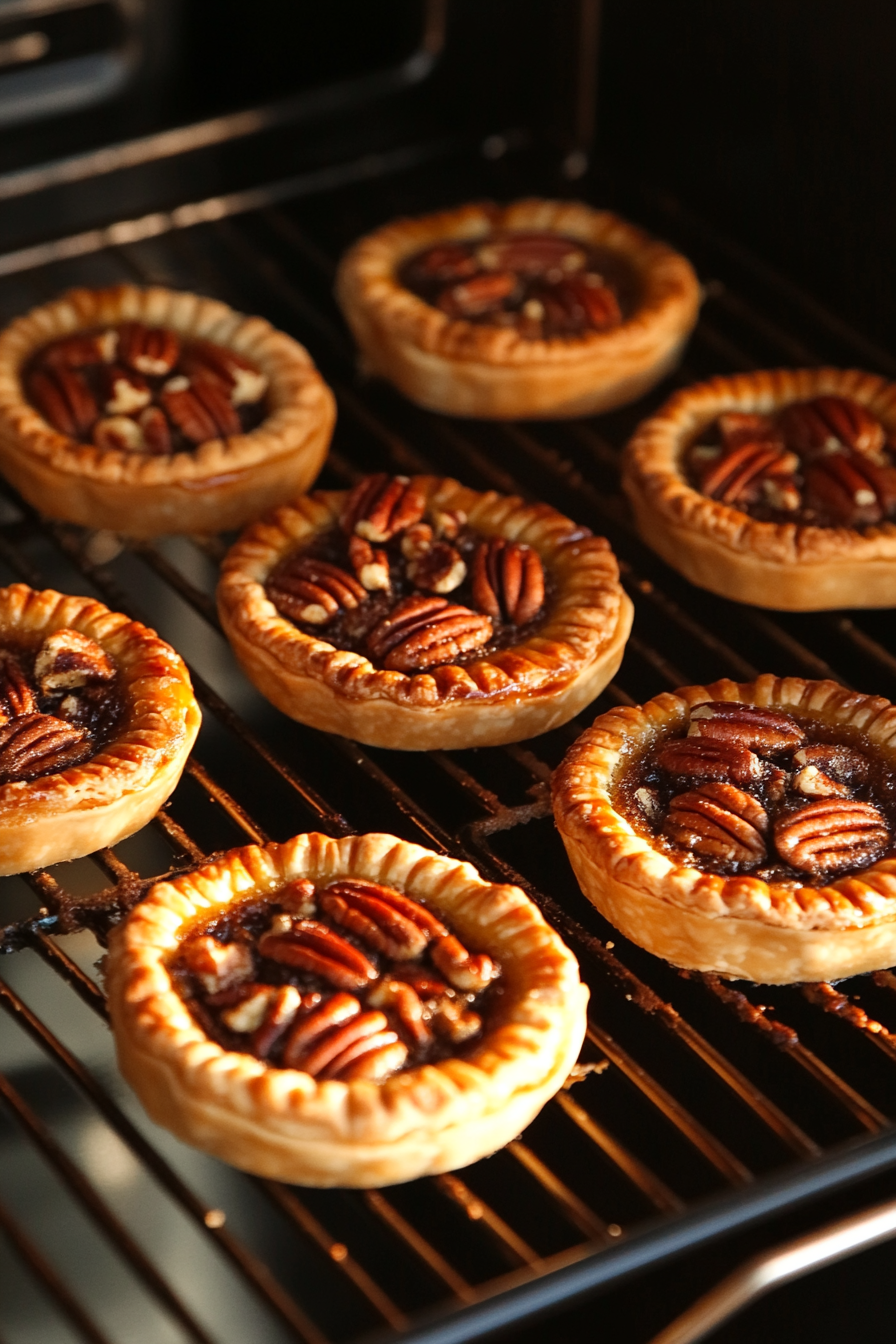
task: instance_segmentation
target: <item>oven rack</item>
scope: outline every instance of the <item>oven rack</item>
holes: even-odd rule
[[[744,991],[710,977],[682,977],[626,942],[579,895],[550,822],[547,780],[566,747],[599,709],[722,675],[747,679],[760,670],[834,677],[873,692],[896,695],[896,642],[884,613],[827,613],[781,618],[701,594],[660,563],[635,537],[617,486],[618,454],[633,426],[673,387],[710,373],[781,363],[857,361],[890,371],[894,361],[662,196],[638,186],[616,187],[613,201],[695,258],[708,298],[684,365],[663,389],[633,407],[584,422],[493,425],[449,420],[414,409],[385,387],[356,380],[352,348],[330,297],[335,257],[355,235],[394,215],[476,196],[557,190],[537,152],[510,153],[496,162],[445,142],[410,146],[287,193],[281,184],[206,215],[172,214],[154,237],[119,224],[83,245],[0,259],[0,316],[4,321],[70,285],[133,281],[195,288],[268,317],[307,344],[337,395],[341,420],[321,485],[344,485],[366,470],[445,471],[472,485],[543,498],[611,539],[637,611],[633,637],[618,677],[592,709],[566,728],[514,747],[414,755],[372,750],[287,723],[243,682],[218,631],[212,592],[223,539],[174,539],[120,549],[116,538],[44,521],[4,486],[0,516],[0,576],[87,593],[152,624],[188,658],[206,723],[179,790],[142,836],[75,864],[2,882],[0,900],[23,913],[4,929],[0,1004],[17,1029],[12,1065],[0,1050],[0,1229],[47,1311],[42,1338],[109,1340],[231,1340],[248,1331],[321,1344],[374,1334],[447,1344],[532,1315],[657,1260],[896,1163],[894,1064],[896,1057],[896,977],[886,972],[842,985]],[[160,875],[200,863],[209,852],[315,827],[333,834],[381,828],[470,860],[492,875],[522,884],[576,950],[592,989],[591,1024],[580,1077],[504,1152],[462,1173],[380,1192],[311,1192],[241,1176],[189,1152],[149,1124],[130,1100],[91,1021],[105,1016],[102,988],[92,966],[109,925]],[[89,1247],[106,1243],[88,1263],[35,1217],[42,1198],[7,1176],[20,1161]],[[35,1303],[18,1291],[0,1295],[0,1333],[13,1330]]]

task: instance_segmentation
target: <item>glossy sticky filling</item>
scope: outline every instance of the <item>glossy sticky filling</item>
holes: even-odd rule
[[[181,338],[171,330],[132,322],[83,332],[45,345],[32,357],[24,371],[23,383],[28,401],[54,429],[81,443],[92,443],[99,448],[154,455],[191,451],[205,441],[248,433],[265,420],[267,379],[251,361],[211,341]]]
[[[666,739],[626,767],[613,790],[613,806],[652,846],[675,861],[726,876],[742,874],[768,881],[818,885],[860,872],[878,859],[893,856],[896,827],[896,772],[870,748],[860,731],[731,702],[714,702],[694,707],[687,732]]]
[[[719,416],[702,430],[686,448],[682,461],[689,483],[705,495],[743,511],[760,521],[827,527],[849,527],[861,531],[893,518],[896,513],[896,455],[886,428],[864,406],[850,398],[830,395],[790,404],[770,415],[730,412]]]
[[[242,901],[210,921],[195,925],[168,964],[174,985],[205,1033],[225,1049],[249,1054],[276,1067],[300,1069],[320,1079],[379,1081],[401,1070],[463,1054],[477,1044],[501,994],[500,966],[489,957],[466,949],[443,921],[419,901],[381,884],[361,879],[342,879],[320,887],[307,880],[295,880],[271,898]]]
[[[619,254],[607,248],[591,247],[566,235],[541,231],[508,231],[470,240],[447,240],[417,253],[403,262],[398,273],[401,283],[426,302],[452,317],[483,325],[514,328],[526,339],[582,336],[585,332],[609,329],[620,324],[638,305],[638,287],[634,274]]]

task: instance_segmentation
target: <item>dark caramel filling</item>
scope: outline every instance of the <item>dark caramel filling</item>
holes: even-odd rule
[[[203,340],[183,340],[168,328],[152,328],[133,322],[82,332],[51,343],[39,350],[26,366],[23,382],[28,400],[54,429],[80,442],[91,442],[99,448],[155,455],[189,451],[208,440],[235,436],[255,429],[265,418],[267,379],[251,361],[222,346]]]
[[[379,667],[413,674],[450,663],[461,665],[524,642],[545,623],[554,588],[535,550],[523,544],[485,536],[469,527],[465,515],[435,511],[405,478],[365,477],[350,494],[338,525],[316,537],[310,546],[285,557],[269,576],[265,591],[278,610],[306,633],[325,640],[337,648],[362,654]]]
[[[589,331],[609,329],[620,324],[638,305],[638,288],[634,273],[619,254],[607,248],[596,248],[557,233],[531,231],[505,232],[471,240],[448,240],[417,253],[400,265],[400,282],[425,301],[450,316],[483,325],[515,328],[525,339],[580,336]]]
[[[675,860],[724,875],[748,874],[766,881],[817,885],[854,874],[893,852],[896,823],[896,775],[855,728],[833,726],[731,701],[695,706],[687,733],[666,740],[628,767],[615,790],[614,806],[653,846]]]
[[[501,991],[499,966],[489,957],[468,952],[444,922],[421,903],[379,883],[347,878],[318,888],[306,879],[292,882],[271,899],[244,901],[214,920],[195,926],[170,963],[174,984],[202,1029],[225,1049],[248,1053],[275,1066],[301,1069],[320,1079],[380,1081],[400,1070],[462,1054],[481,1040],[484,1020]]]
[[[847,397],[825,396],[790,404],[771,416],[732,412],[720,416],[702,431],[686,450],[684,464],[689,482],[703,494],[744,511],[760,521],[829,527],[850,527],[861,531],[892,518],[896,509],[896,463],[893,445],[883,425],[863,405]]]

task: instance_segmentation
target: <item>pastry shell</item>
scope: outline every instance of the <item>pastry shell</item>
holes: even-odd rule
[[[861,531],[845,527],[819,527],[759,521],[738,509],[705,496],[689,484],[682,470],[683,453],[699,432],[725,411],[770,413],[788,403],[830,393],[855,399],[878,417],[892,436],[896,431],[896,384],[857,370],[819,369],[762,371],[717,378],[678,392],[652,417],[641,424],[625,452],[623,481],[643,539],[670,565],[699,586],[726,597],[764,607],[787,610],[819,610],[843,607],[876,607],[896,605],[896,524],[888,521]]]
[[[0,875],[33,870],[84,855],[114,844],[137,831],[153,817],[176,787],[202,721],[186,667],[175,651],[151,630],[89,598],[66,596],[52,590],[36,591],[21,583],[0,589],[0,645],[36,647],[51,633],[67,627],[97,642],[119,668],[118,690],[125,709],[113,739],[87,762],[36,779],[0,785]]]
[[[725,877],[677,862],[615,810],[611,795],[622,772],[687,723],[691,707],[710,700],[731,700],[779,710],[830,725],[850,725],[862,732],[868,748],[896,765],[896,707],[880,697],[857,694],[833,682],[764,676],[743,685],[728,680],[659,695],[641,707],[621,707],[599,717],[571,748],[553,780],[555,818],[582,891],[619,930],[636,943],[677,966],[765,983],[788,983],[842,978],[887,967],[896,962],[896,859],[883,859],[854,874],[820,886],[791,882],[769,883],[749,875]]]
[[[200,870],[156,885],[112,936],[106,971],[111,1016],[121,1070],[153,1118],[183,1139],[241,1168],[269,1177],[314,1186],[377,1186],[453,1169],[486,1156],[516,1136],[567,1079],[584,1038],[587,989],[580,983],[576,960],[518,887],[486,883],[471,866],[384,834],[337,839],[306,833],[284,843],[234,850]],[[250,1055],[226,1051],[204,1034],[173,987],[166,963],[191,927],[240,900],[277,891],[286,881],[304,876],[323,884],[342,876],[365,877],[404,890],[446,917],[463,940],[501,960],[503,989],[479,1043],[458,1057],[406,1070],[381,1083],[318,1081],[302,1071],[274,1067]]]
[[[29,502],[47,516],[142,537],[171,532],[209,533],[238,527],[264,509],[311,486],[327,453],[335,418],[335,399],[302,346],[261,318],[243,316],[221,302],[186,292],[123,285],[103,290],[75,289],[15,320],[0,335],[0,470]],[[167,327],[184,337],[209,339],[246,357],[268,376],[268,416],[255,430],[226,439],[208,440],[192,451],[159,456],[97,447],[76,441],[52,428],[25,398],[20,373],[31,356],[45,344],[78,331],[127,321]]]
[[[470,526],[486,535],[502,535],[534,547],[557,587],[548,618],[537,634],[520,644],[460,665],[448,664],[427,673],[408,674],[378,669],[360,653],[339,650],[321,638],[307,635],[279,613],[266,595],[263,584],[282,557],[337,523],[347,492],[313,492],[248,528],[223,561],[217,603],[223,628],[247,676],[276,707],[300,722],[373,745],[415,750],[486,746],[521,740],[567,722],[598,695],[619,667],[632,622],[633,606],[619,583],[617,562],[606,541],[589,535],[547,505],[528,505],[518,498],[475,492],[449,478],[413,477],[432,509],[466,512]]]
[[[392,381],[410,399],[431,409],[457,415],[503,419],[583,416],[605,411],[638,398],[675,367],[698,314],[701,288],[687,259],[608,211],[596,211],[580,203],[525,198],[503,208],[484,202],[422,217],[398,220],[357,241],[342,260],[337,277],[337,297],[360,348],[364,367]],[[396,273],[406,258],[440,241],[484,237],[497,229],[554,231],[618,253],[634,274],[640,292],[635,310],[619,326],[607,331],[587,331],[580,336],[526,340],[516,330],[450,318],[402,285]]]

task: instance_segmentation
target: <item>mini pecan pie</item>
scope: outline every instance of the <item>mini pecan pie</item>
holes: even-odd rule
[[[92,600],[16,585],[0,589],[0,874],[16,873],[79,857],[127,837],[149,821],[176,786],[201,722],[186,669],[174,650],[146,628]]]
[[[721,595],[772,608],[796,610],[889,606],[896,602],[896,384],[872,374],[816,368],[802,371],[781,370],[719,378],[677,393],[654,417],[642,423],[627,450],[624,480],[643,538],[669,563],[694,582]]]
[[[848,691],[833,682],[763,676],[753,683],[719,682],[660,695],[642,707],[620,708],[599,717],[572,748],[554,778],[555,816],[575,872],[585,894],[627,937],[677,965],[770,984],[835,979],[891,966],[896,958],[896,709],[884,699]]]
[[[376,745],[416,750],[514,742],[567,721],[598,694],[618,668],[631,624],[632,606],[619,585],[617,563],[607,544],[544,505],[525,505],[521,499],[474,492],[447,478],[367,476],[350,492],[314,492],[249,528],[224,560],[218,598],[222,624],[247,675],[278,708],[299,721]]]
[[[367,1186],[403,1181],[471,1163],[515,1137],[565,1081],[582,1045],[587,997],[574,958],[518,888],[484,882],[472,867],[383,834],[335,840],[313,833],[280,844],[231,851],[209,867],[156,886],[112,936],[106,972],[120,1067],[155,1120],[222,1159],[261,1175],[311,1185]]]
[[[576,203],[532,199],[501,208],[490,204],[467,205],[451,211],[392,223],[356,243],[341,262],[336,291],[368,369],[389,379],[406,395],[424,406],[454,414],[499,418],[575,416],[594,413],[634,400],[674,367],[697,316],[700,289],[690,264],[672,249],[614,215]]]
[[[13,322],[0,336],[0,469],[33,505],[50,516],[139,536],[178,531],[210,532],[234,527],[313,483],[327,452],[335,415],[333,397],[303,348],[260,318],[246,318],[220,302],[190,294],[125,285],[106,290],[75,290]]]

